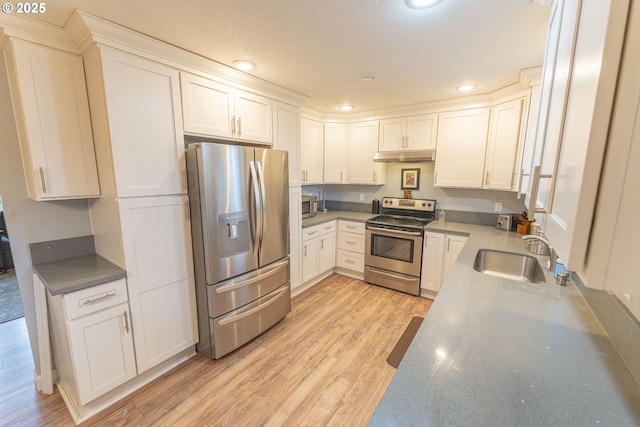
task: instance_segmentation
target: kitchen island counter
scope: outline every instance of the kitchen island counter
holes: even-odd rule
[[[472,267],[478,249],[487,248],[528,254],[521,235],[484,226],[434,221],[426,227],[430,231],[469,235],[466,245],[454,265],[370,421],[370,426],[478,426],[555,425],[570,426],[603,425],[629,426],[640,425],[640,388],[607,334],[575,284],[570,281],[567,287],[556,286],[551,272],[545,269],[546,284],[521,283],[476,272]],[[548,257],[539,258],[544,269]]]

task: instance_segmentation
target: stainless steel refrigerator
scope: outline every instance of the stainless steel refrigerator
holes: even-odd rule
[[[269,149],[203,142],[189,144],[186,153],[190,201],[199,331],[200,337],[197,350],[213,359],[219,358],[248,342],[281,320],[291,309],[289,250],[289,222],[288,161],[287,152]]]

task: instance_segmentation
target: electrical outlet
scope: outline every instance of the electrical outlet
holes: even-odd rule
[[[359,198],[360,201],[364,201],[364,193],[360,193]]]
[[[502,202],[495,202],[494,209],[495,212],[501,212],[502,210]]]

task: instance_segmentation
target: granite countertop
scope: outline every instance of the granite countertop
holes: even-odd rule
[[[555,425],[570,426],[601,425],[631,426],[640,425],[640,388],[600,323],[575,284],[571,282],[565,288],[555,285],[552,273],[545,269],[547,284],[528,284],[486,275],[472,269],[477,249],[490,248],[528,254],[520,235],[485,226],[435,221],[426,230],[469,235],[467,242],[421,326],[370,421],[370,426],[478,426]],[[543,267],[549,257],[538,257]]]
[[[33,243],[29,245],[34,271],[42,281],[51,295],[57,295],[75,291],[126,277],[126,271],[99,255],[95,254],[95,245],[93,235]]]
[[[376,214],[348,211],[328,211],[324,212],[320,211],[313,217],[302,219],[302,228],[305,228],[324,223],[337,219],[347,220],[357,222],[363,222],[377,215]]]

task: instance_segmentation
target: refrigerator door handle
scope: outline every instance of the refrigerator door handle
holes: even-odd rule
[[[263,210],[262,205],[262,201],[260,187],[260,183],[256,167],[256,162],[250,161],[250,166],[251,180],[253,188],[255,203],[255,211],[253,217],[254,217],[256,234],[254,240],[254,253],[257,254],[261,240],[262,230],[262,214]]]
[[[229,292],[243,287],[247,287],[265,279],[279,272],[288,264],[289,260],[287,259],[284,261],[279,262],[273,266],[270,270],[250,279],[235,283],[235,282],[220,286],[215,289],[215,292],[218,294]]]
[[[261,223],[260,228],[259,242],[261,247],[264,237],[265,210],[266,196],[265,186],[263,171],[261,163],[262,162],[256,161],[257,169],[258,173],[259,183],[261,193],[260,218]]]

